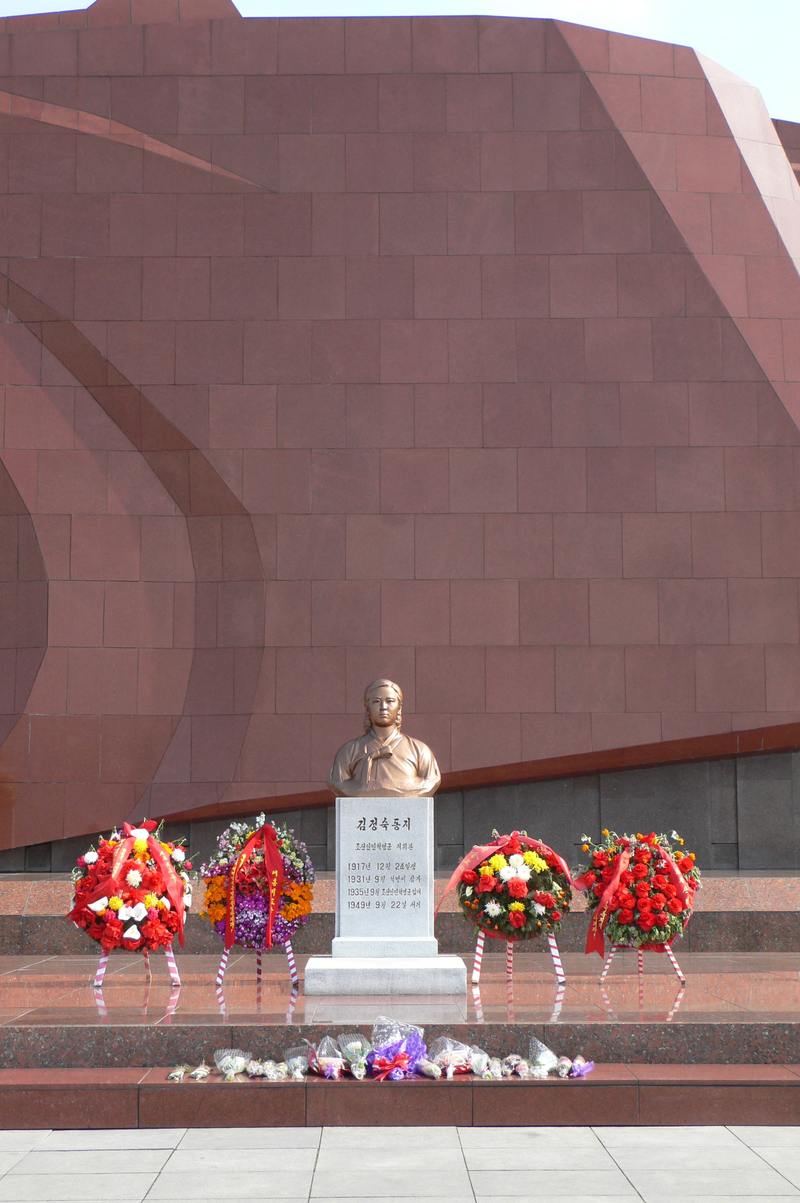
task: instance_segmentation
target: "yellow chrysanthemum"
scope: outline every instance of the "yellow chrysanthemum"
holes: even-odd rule
[[[109,900],[108,907],[113,911],[117,911],[121,909],[124,904],[122,899],[118,896],[112,896]]]
[[[488,864],[484,864],[479,867],[479,874],[484,875],[492,875],[492,869]]]
[[[146,855],[148,848],[148,843],[146,839],[139,838],[134,841],[134,853],[138,858]]]
[[[516,901],[509,904],[508,911],[524,911],[525,907],[523,903]]]
[[[499,872],[499,870],[506,867],[508,863],[505,856],[499,853],[495,853],[489,860],[488,863],[493,873],[494,872]]]
[[[530,866],[538,872],[545,872],[548,867],[546,861],[535,852],[529,852],[531,859],[526,861]]]
[[[157,907],[159,901],[157,895],[153,893],[149,893],[145,895],[144,904],[149,910]]]

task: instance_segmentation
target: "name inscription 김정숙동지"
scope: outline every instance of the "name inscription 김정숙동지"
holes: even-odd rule
[[[340,867],[337,878],[337,936],[348,938],[388,936],[432,937],[432,812],[429,800],[420,798],[340,798],[337,803],[337,843]]]

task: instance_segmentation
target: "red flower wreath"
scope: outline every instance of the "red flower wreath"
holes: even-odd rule
[[[674,831],[670,837],[655,833],[620,836],[604,828],[601,841],[595,843],[587,836],[583,837],[582,850],[590,855],[590,864],[573,884],[587,893],[587,906],[592,913],[585,949],[604,955],[604,935],[611,944],[661,951],[677,937],[682,935],[693,909],[695,893],[700,885],[700,872],[695,863],[694,853],[683,852],[684,840]]]
[[[156,822],[144,821],[138,828],[124,823],[122,833],[115,831],[107,838],[100,838],[97,848],[91,848],[79,858],[72,874],[74,892],[72,908],[67,916],[108,952],[116,948],[132,951],[152,951],[172,945],[176,934],[182,945],[185,915],[191,904],[190,863],[181,844],[160,841]]]

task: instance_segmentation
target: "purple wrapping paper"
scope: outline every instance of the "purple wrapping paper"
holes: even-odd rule
[[[398,1068],[391,1070],[388,1076],[391,1080],[397,1081],[414,1075],[416,1065],[419,1060],[425,1058],[427,1054],[427,1048],[421,1034],[414,1029],[403,1039],[374,1047],[367,1055],[366,1060],[370,1073],[374,1074],[373,1066],[376,1058],[384,1058],[388,1061],[392,1060],[399,1054],[405,1052],[408,1056],[408,1069]]]

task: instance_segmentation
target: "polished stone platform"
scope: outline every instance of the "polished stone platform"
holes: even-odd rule
[[[683,990],[663,957],[650,953],[640,983],[633,957],[618,956],[604,989],[599,984],[600,959],[566,953],[567,987],[558,992],[546,954],[534,953],[516,959],[513,992],[509,992],[500,955],[486,954],[480,988],[456,999],[403,995],[374,998],[305,996],[291,993],[284,956],[276,953],[264,957],[264,977],[259,991],[253,954],[232,955],[221,998],[213,989],[217,957],[184,954],[177,957],[183,982],[180,992],[171,992],[162,957],[153,958],[155,975],[148,987],[140,958],[122,954],[112,956],[102,997],[90,988],[95,957],[0,957],[0,1067],[129,1067],[198,1061],[219,1046],[247,1047],[258,1057],[280,1057],[287,1046],[356,1027],[368,1032],[378,1013],[424,1025],[428,1039],[448,1033],[498,1054],[526,1050],[531,1033],[540,1036],[559,1053],[581,1053],[602,1063],[619,1062],[726,1064],[800,1064],[800,955],[792,953],[686,954],[678,952],[688,983]],[[302,977],[305,959],[297,959]]]

